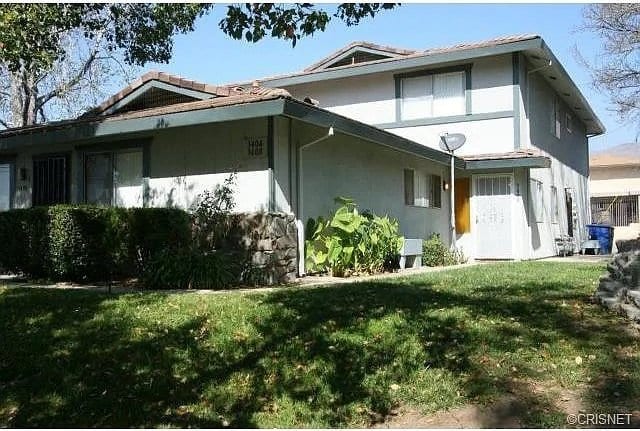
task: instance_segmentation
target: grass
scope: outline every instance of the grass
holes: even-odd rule
[[[84,291],[0,288],[0,427],[317,427],[368,426],[397,406],[409,406],[426,413],[474,402],[487,404],[507,394],[515,394],[529,406],[524,418],[525,426],[564,426],[565,416],[553,401],[563,389],[580,390],[588,407],[599,412],[630,412],[640,404],[640,341],[626,330],[627,324],[590,301],[603,265],[529,262],[481,266],[390,280],[265,293],[211,295],[154,293],[110,295]]]

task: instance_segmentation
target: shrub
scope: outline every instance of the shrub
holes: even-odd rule
[[[225,180],[222,185],[218,184],[213,191],[206,190],[202,194],[198,195],[196,202],[192,210],[193,227],[194,239],[196,246],[203,250],[212,250],[217,248],[226,242],[230,235],[231,225],[231,220],[229,216],[236,205],[233,194],[233,187],[235,186],[237,176],[236,172],[232,172]]]
[[[172,208],[134,208],[129,210],[129,224],[130,228],[129,251],[134,260],[137,269],[137,273],[142,274],[150,261],[154,258],[156,254],[165,250],[176,250],[188,247],[191,243],[191,222],[189,214],[183,210]]]
[[[0,213],[0,268],[15,273],[25,273],[38,277],[46,275],[46,263],[48,244],[48,219],[47,208],[39,207],[30,209],[17,209]]]
[[[433,233],[429,238],[423,242],[423,249],[422,260],[424,265],[433,267],[434,266],[446,266],[455,265],[467,262],[461,250],[457,250],[451,251],[442,241],[439,234]]]
[[[344,276],[351,272],[365,272],[372,273],[382,271],[385,267],[385,262],[388,266],[399,260],[399,253],[403,243],[403,239],[398,233],[398,221],[387,217],[379,217],[372,213],[366,212],[360,215],[354,201],[347,198],[336,198],[336,203],[341,204],[330,218],[326,220],[321,217],[308,219],[307,228],[307,238],[305,242],[306,254],[306,266],[309,271],[329,271],[336,276]]]
[[[49,266],[49,275],[57,279],[80,280],[103,280],[132,274],[128,252],[128,227],[126,210],[117,208],[107,208],[84,206],[75,206],[57,205],[49,208],[49,248],[48,252]]]
[[[168,288],[179,289],[221,289],[239,282],[242,269],[242,262],[233,254],[218,252],[203,253],[198,248],[185,248],[172,251],[165,250],[155,255],[145,269],[143,280],[146,287],[164,289]]]
[[[0,268],[16,273],[22,273],[34,277],[46,277],[69,280],[102,280],[114,278],[141,276],[145,263],[159,252],[165,250],[173,251],[190,246],[191,240],[190,219],[188,213],[178,209],[150,208],[123,209],[86,206],[59,205],[55,206],[11,210],[0,214]]]

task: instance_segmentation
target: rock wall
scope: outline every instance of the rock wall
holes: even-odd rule
[[[612,261],[607,266],[608,273],[601,277],[599,285],[595,295],[596,299],[604,306],[614,311],[625,314],[629,318],[640,323],[640,241],[636,240],[630,240],[628,241],[619,241],[617,244],[619,250],[624,250],[614,256]]]
[[[289,214],[279,213],[242,213],[231,215],[229,220],[231,234],[226,245],[222,246],[227,249],[236,249],[244,252],[246,257],[246,269],[243,275],[243,282],[254,284],[263,284],[267,285],[292,282],[297,278],[298,256],[298,235],[295,217]]]

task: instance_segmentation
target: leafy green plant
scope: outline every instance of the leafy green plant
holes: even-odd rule
[[[403,239],[398,233],[398,221],[385,216],[381,218],[370,212],[359,213],[355,202],[350,198],[339,197],[334,200],[340,205],[327,221],[322,217],[308,219],[306,232],[308,236],[305,242],[307,270],[312,272],[329,271],[335,276],[343,276],[353,273],[359,273],[363,272],[372,273],[382,271],[386,266],[390,267],[393,262],[398,260],[399,252],[403,243]]]
[[[435,266],[447,266],[465,263],[467,260],[462,251],[458,249],[451,251],[443,242],[438,233],[433,233],[429,238],[423,242],[423,250],[422,261],[424,265],[432,267]]]

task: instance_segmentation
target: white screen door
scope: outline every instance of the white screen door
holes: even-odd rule
[[[143,207],[143,162],[142,151],[132,151],[130,152],[123,152],[115,154],[114,187],[115,205],[119,207]]]
[[[474,192],[475,220],[476,252],[477,258],[484,259],[512,259],[512,208],[513,178],[509,175],[498,175],[496,176],[475,176],[474,181]]]
[[[11,205],[11,164],[0,164],[0,211],[5,211],[10,209]]]

